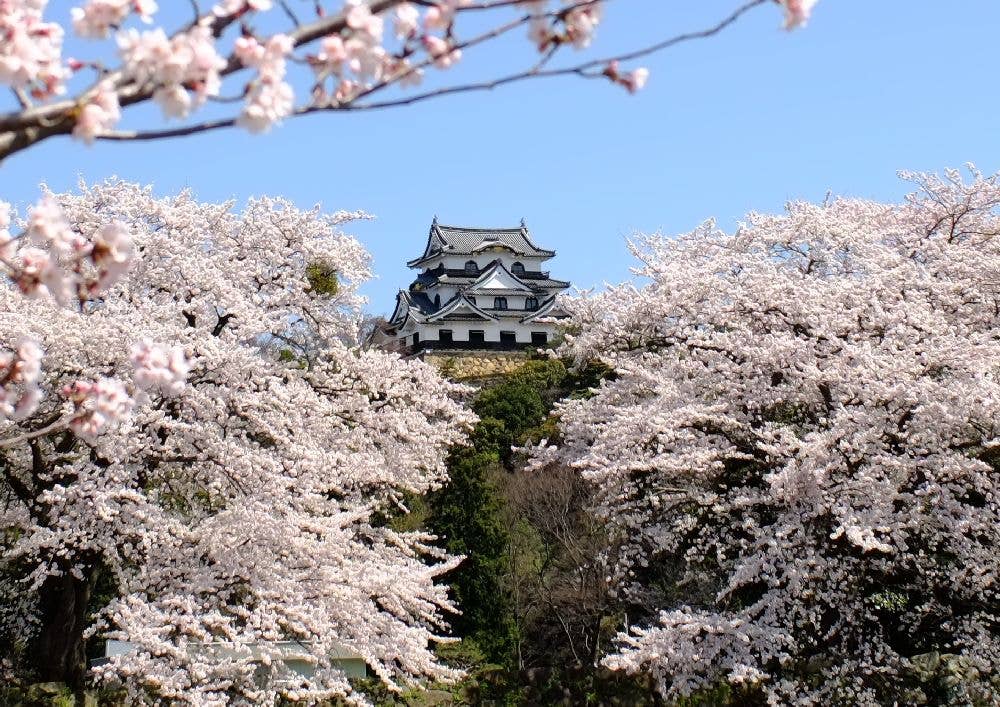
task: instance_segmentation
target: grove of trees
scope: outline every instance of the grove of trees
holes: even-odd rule
[[[110,182],[46,198],[45,216],[59,227],[41,231],[37,209],[10,257],[21,263],[28,249],[50,254],[65,246],[92,255],[107,227],[125,231],[135,255],[131,269],[109,288],[67,306],[37,290],[0,289],[2,342],[23,342],[0,362],[4,398],[19,400],[0,420],[0,680],[60,681],[79,687],[89,678],[124,687],[130,704],[151,699],[203,704],[356,698],[342,671],[328,659],[334,649],[358,654],[390,686],[455,676],[431,651],[453,606],[438,578],[459,562],[435,547],[426,532],[397,532],[380,521],[385,510],[443,483],[445,454],[475,418],[454,400],[457,389],[425,365],[356,346],[357,286],[368,274],[367,253],[339,228],[358,214],[300,211],[284,200],[256,199],[237,214],[231,204],[199,204],[188,193],[164,199],[132,184]],[[281,660],[279,641],[296,641],[314,658],[316,676],[300,678]],[[135,649],[88,673],[87,664],[109,638],[131,642]],[[295,354],[297,340],[321,340],[323,353],[310,359]],[[290,356],[267,355],[273,338],[286,342]],[[205,648],[220,642],[232,648],[221,654]],[[32,389],[31,405],[19,402]]]
[[[734,234],[721,233],[711,222],[679,238],[648,237],[633,246],[649,284],[620,286],[595,297],[572,300],[574,332],[562,351],[579,362],[599,360],[614,371],[592,395],[557,406],[559,440],[537,448],[535,465],[569,465],[592,485],[595,515],[607,524],[609,577],[616,593],[647,610],[619,635],[603,664],[616,670],[653,676],[663,698],[677,700],[723,687],[738,704],[996,704],[1000,697],[1000,594],[998,469],[1000,394],[1000,180],[973,172],[971,177],[906,174],[917,190],[899,205],[836,197],[821,204],[790,203],[784,215],[751,214]]]
[[[647,237],[633,244],[645,282],[569,299],[565,340],[555,353],[475,389],[449,382],[428,365],[360,347],[357,285],[369,275],[366,252],[339,228],[361,214],[305,212],[277,198],[252,200],[242,212],[114,181],[45,197],[24,219],[4,211],[5,259],[15,265],[0,317],[9,344],[0,363],[0,489],[3,499],[0,574],[0,669],[8,683],[48,680],[111,686],[125,702],[276,703],[286,700],[405,703],[407,691],[435,687],[465,702],[682,704],[993,704],[1000,698],[997,583],[1000,311],[1000,180],[950,171],[943,176],[912,174],[917,191],[897,205],[847,198],[791,204],[783,215],[753,214],[731,235],[710,223],[677,238]],[[344,649],[364,658],[372,678],[352,682],[331,657]],[[308,651],[315,675],[293,673],[279,647],[289,640]],[[87,671],[107,639],[127,640],[135,649]]]
[[[430,688],[461,704],[990,705],[1000,704],[1000,499],[1000,177],[971,173],[904,174],[916,187],[900,204],[845,198],[790,203],[782,215],[752,213],[730,234],[709,221],[688,234],[636,238],[637,281],[567,298],[564,341],[507,376],[462,386],[426,364],[365,346],[358,286],[371,276],[368,254],[342,227],[366,213],[323,214],[275,197],[217,205],[113,180],[42,198],[22,213],[0,200],[0,681],[6,689],[50,681],[126,704],[400,704]],[[640,58],[723,30],[757,7],[780,7],[788,30],[806,23],[816,0],[747,0],[710,25],[619,54],[569,61],[562,55],[590,46],[602,18],[601,0],[349,0],[343,3],[230,0],[159,8],[154,0],[87,0],[60,17],[46,0],[0,0],[0,84],[11,90],[0,116],[0,160],[58,135],[85,141],[162,139],[236,126],[259,133],[300,114],[381,109],[540,77],[592,77],[635,93],[649,78]],[[527,31],[529,56],[481,80],[416,88],[426,71],[448,69],[468,53],[513,31]],[[123,111],[146,102],[177,123],[122,129]],[[68,32],[95,47],[93,56],[69,59],[62,46]],[[370,677],[349,679],[337,655],[363,659]],[[91,667],[111,639],[129,648]],[[310,669],[300,673],[284,657],[290,643]]]

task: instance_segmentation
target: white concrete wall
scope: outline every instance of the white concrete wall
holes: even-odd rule
[[[525,311],[525,302],[528,296],[510,295],[497,295],[489,294],[488,291],[483,291],[474,295],[478,307],[485,309],[494,309],[495,296],[503,296],[507,301],[507,309]],[[540,304],[544,296],[535,295],[536,303]],[[443,295],[441,300],[445,301]]]
[[[452,333],[452,339],[456,342],[469,342],[469,330],[483,330],[486,342],[500,342],[500,331],[514,331],[517,343],[531,343],[531,332],[547,332],[549,342],[554,336],[556,329],[555,325],[535,323],[522,324],[516,321],[505,322],[449,322],[438,325],[431,325],[421,324],[417,330],[421,341],[435,341],[439,339],[438,334],[439,329],[450,329]],[[406,339],[407,345],[412,345],[412,332]]]

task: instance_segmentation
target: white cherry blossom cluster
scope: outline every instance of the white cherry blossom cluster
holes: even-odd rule
[[[152,15],[159,9],[155,0],[90,0],[82,7],[76,7],[71,10],[72,24],[75,33],[81,37],[93,39],[102,39],[108,36],[110,30],[121,25],[126,18],[134,11],[145,22],[149,24],[152,20]]]
[[[108,378],[101,378],[94,381],[76,381],[65,386],[62,391],[64,397],[72,403],[74,410],[68,425],[73,432],[84,439],[93,440],[111,424],[128,414],[132,410],[133,400],[124,387],[119,381]]]
[[[132,347],[131,361],[135,369],[133,376],[136,386],[144,390],[156,390],[165,395],[179,395],[183,390],[190,367],[182,347],[174,346],[169,349],[144,339]]]
[[[120,221],[101,223],[71,224],[56,195],[46,194],[30,211],[22,234],[15,238],[10,231],[12,217],[10,205],[0,201],[0,260],[11,283],[24,296],[63,305],[72,301],[82,309],[107,292],[133,265],[134,253],[132,234]],[[67,428],[91,440],[131,410],[133,399],[121,381],[101,377],[95,380],[76,379],[61,388],[62,398],[71,404],[66,416],[52,425],[53,429]],[[18,390],[4,387],[1,417],[23,418],[34,411],[44,396],[37,382],[42,349],[30,338],[19,345],[14,355],[4,354],[4,386],[18,384]],[[176,347],[169,350],[144,340],[134,348],[134,380],[137,387],[175,395],[183,388],[187,367],[183,351]]]
[[[117,40],[123,62],[125,75],[141,84],[155,87],[152,97],[167,117],[185,118],[193,109],[201,106],[209,97],[218,95],[221,84],[220,72],[226,65],[226,61],[217,52],[211,29],[205,24],[199,24],[170,38],[161,28],[142,32],[132,29],[119,33]]]
[[[11,208],[6,202],[0,202],[0,266],[23,294],[33,298],[51,297],[60,305],[74,299],[84,302],[100,295],[128,270],[132,263],[133,247],[130,232],[118,221],[93,227],[89,237],[71,226],[57,200],[50,194],[45,196],[31,209],[24,232],[16,237],[11,234]]]
[[[188,193],[165,199],[132,184],[109,182],[55,197],[73,231],[86,234],[105,223],[124,223],[143,256],[96,305],[71,310],[0,289],[0,341],[30,338],[46,350],[41,374],[23,366],[43,390],[66,390],[67,399],[49,395],[26,420],[0,419],[0,440],[5,462],[0,478],[0,526],[10,530],[0,538],[0,598],[90,585],[97,572],[108,572],[119,591],[88,627],[87,636],[132,641],[139,649],[94,670],[90,678],[123,686],[128,703],[225,704],[284,704],[289,700],[366,702],[330,656],[346,650],[361,656],[376,677],[397,690],[419,681],[454,680],[459,672],[442,665],[432,649],[454,607],[440,578],[459,561],[441,553],[424,533],[392,531],[376,514],[400,504],[403,493],[422,493],[444,483],[446,450],[462,440],[474,417],[453,399],[462,390],[422,363],[359,348],[356,335],[361,303],[356,287],[369,276],[369,256],[356,240],[340,231],[346,221],[365,215],[301,210],[283,199],[256,199],[237,212],[231,203],[199,203]],[[0,602],[0,643],[26,648],[53,621],[35,601]],[[293,676],[281,658],[281,641],[296,641],[317,665],[313,677]],[[318,295],[309,279],[309,265],[319,261],[336,274],[337,291]],[[64,414],[73,420],[73,434],[44,424]],[[268,341],[288,348],[293,360],[269,354]],[[129,412],[125,384],[131,377],[138,392]],[[224,643],[224,655],[205,648]],[[21,382],[8,387],[16,398]],[[28,348],[22,358],[38,361]]]
[[[121,112],[118,95],[112,82],[104,79],[84,101],[73,129],[72,136],[90,145],[99,136],[112,130],[117,124],[121,118]]]
[[[34,412],[42,395],[38,382],[41,370],[42,351],[36,342],[27,339],[21,341],[12,352],[0,352],[0,421],[6,418],[22,419]]]
[[[252,37],[242,37],[236,41],[235,54],[244,66],[253,67],[258,70],[258,77],[249,89],[246,103],[237,122],[252,132],[264,132],[290,114],[294,108],[294,93],[291,85],[284,80],[286,72],[286,58],[293,50],[292,41],[285,34],[275,34],[264,45]]]
[[[46,98],[64,93],[64,82],[68,73],[62,62],[61,55],[64,30],[58,23],[43,21],[43,14],[48,4],[47,0],[0,0],[0,58],[0,83],[19,89],[29,89],[35,98]]]
[[[554,18],[549,15],[550,4],[548,0],[535,0],[526,3],[532,15],[528,28],[529,39],[534,43],[540,53],[563,44],[569,44],[578,49],[585,49],[591,44],[603,14],[603,4],[598,0],[591,2],[566,2],[568,9]]]
[[[537,449],[537,464],[570,464],[595,486],[598,513],[612,528],[609,580],[637,607],[607,666],[652,675],[668,701],[726,683],[749,702],[776,704],[919,704],[933,699],[933,685],[905,694],[902,685],[917,685],[917,666],[934,650],[956,655],[971,668],[956,686],[969,704],[996,704],[1000,689],[991,677],[1000,673],[1000,555],[1000,336],[1000,178],[949,172],[945,176],[907,175],[920,189],[899,205],[835,198],[822,205],[792,202],[784,215],[750,214],[735,234],[722,233],[711,223],[678,238],[647,237],[633,246],[648,284],[613,287],[601,295],[566,302],[574,317],[564,352],[581,361],[599,358],[615,372],[590,398],[564,402],[559,409],[560,444]]]

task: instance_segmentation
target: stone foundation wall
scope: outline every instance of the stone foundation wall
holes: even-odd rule
[[[427,352],[421,359],[434,366],[445,376],[457,381],[468,381],[496,376],[510,373],[521,367],[527,360],[527,353],[522,351],[501,352],[442,351]]]

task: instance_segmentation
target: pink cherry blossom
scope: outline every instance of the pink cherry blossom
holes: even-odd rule
[[[649,73],[648,69],[644,67],[640,67],[630,72],[622,77],[622,83],[630,93],[636,93],[644,87],[648,79]]]
[[[0,36],[3,40],[0,44],[0,83],[17,88],[29,88],[39,97],[44,98],[62,93],[67,71],[61,64],[61,54],[64,31],[57,23],[43,21],[42,17],[47,5],[47,0],[4,0],[0,5]]]
[[[102,39],[107,37],[110,29],[120,26],[132,11],[136,12],[144,22],[152,22],[152,16],[158,9],[157,3],[153,0],[88,0],[82,8],[72,8],[71,14],[74,31],[79,35],[86,38]]]
[[[443,69],[448,68],[458,61],[461,57],[462,51],[457,48],[452,48],[452,45],[446,40],[433,35],[425,35],[423,42],[425,47],[429,54],[434,57],[436,66]]]
[[[294,95],[291,87],[288,83],[282,82],[273,83],[267,82],[261,82],[252,86],[248,94],[246,103],[238,119],[238,124],[253,133],[266,132],[294,111]]]
[[[70,293],[69,283],[49,252],[35,247],[29,247],[19,250],[19,256],[18,269],[14,277],[14,283],[25,296],[32,298],[43,298],[51,296],[59,303],[64,303],[69,299]]]
[[[217,95],[221,81],[219,73],[227,63],[216,51],[214,38],[207,26],[198,25],[169,39],[161,28],[140,33],[133,29],[118,35],[118,43],[126,75],[144,82],[150,82],[158,86],[153,97],[168,117],[185,117],[192,108],[202,105],[207,97]]]
[[[566,15],[565,22],[567,39],[573,46],[579,49],[586,48],[592,42],[597,26],[600,22],[602,14],[602,7],[599,2],[581,7],[572,8]]]
[[[94,439],[110,425],[115,423],[130,413],[134,401],[119,381],[107,378],[101,378],[95,381],[77,381],[64,387],[62,393],[75,407],[69,426],[74,433],[85,439]]]
[[[384,22],[381,16],[373,14],[364,0],[348,0],[345,4],[347,25],[367,41],[371,43],[381,43],[384,26]]]
[[[803,26],[807,23],[812,11],[812,9],[818,0],[779,0],[785,11],[785,29],[791,30]]]
[[[183,391],[186,379],[189,372],[189,366],[182,347],[176,346],[169,348],[157,345],[147,339],[133,345],[131,361],[135,368],[134,379],[137,387],[146,390],[156,390],[166,395],[178,395]]]
[[[92,143],[96,137],[111,130],[117,124],[121,117],[118,95],[110,81],[102,81],[81,109],[73,130],[73,136],[88,144]]]
[[[81,251],[86,241],[71,228],[60,205],[52,195],[46,195],[31,209],[27,231],[28,236],[41,245],[51,245],[53,249],[62,254],[70,254]]]
[[[78,303],[103,293],[132,266],[134,253],[129,232],[118,222],[96,226],[89,238],[70,226],[62,206],[52,194],[47,194],[31,209],[24,238],[13,239],[6,228],[0,229],[0,274],[4,274],[25,294],[31,297],[51,297],[61,304],[66,303],[75,293]],[[0,210],[9,224],[10,212],[8,206]],[[33,243],[41,247],[29,247],[26,243]]]
[[[284,79],[286,71],[286,56],[290,54],[294,45],[289,37],[279,34],[271,37],[266,44],[260,44],[254,37],[243,37],[236,41],[236,55],[244,65],[257,68],[258,76],[248,92],[246,103],[238,121],[238,123],[252,132],[264,132],[290,114],[294,107],[294,96],[292,88]]]
[[[24,338],[17,346],[14,352],[0,352],[0,422],[4,419],[22,420],[32,414],[41,398],[41,392],[37,384],[40,375],[43,352],[37,342]]]
[[[131,234],[122,223],[117,221],[103,226],[94,237],[91,248],[90,258],[98,272],[97,278],[90,287],[95,295],[105,290],[125,274],[134,265],[134,252]]]
[[[394,26],[395,36],[400,39],[406,39],[416,34],[419,26],[419,12],[417,8],[413,3],[408,2],[404,2],[396,7]]]
[[[540,52],[547,50],[556,36],[552,31],[549,23],[545,18],[539,17],[534,17],[530,22],[528,26],[529,30],[528,35],[530,40]]]

